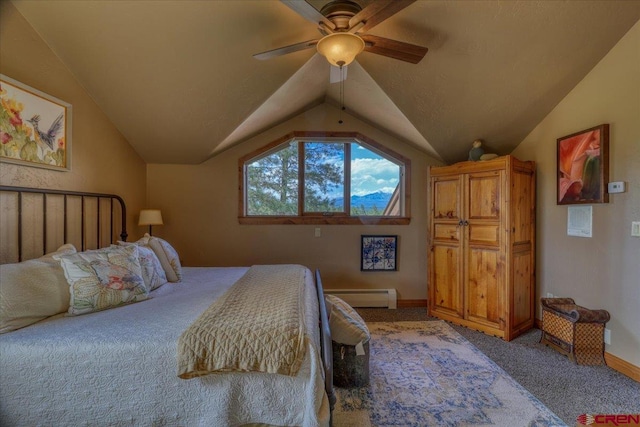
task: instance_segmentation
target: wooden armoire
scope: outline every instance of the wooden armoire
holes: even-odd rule
[[[503,156],[489,161],[463,162],[447,166],[430,168],[430,210],[428,269],[428,302],[430,315],[500,337],[508,341],[534,326],[535,303],[535,163],[530,161],[523,162],[511,156]]]

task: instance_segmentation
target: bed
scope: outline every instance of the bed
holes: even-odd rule
[[[161,285],[147,293],[149,297],[140,301],[90,313],[71,316],[67,312],[54,315],[27,326],[0,335],[0,426],[75,425],[233,426],[250,424],[316,426],[329,425],[334,401],[331,366],[331,340],[319,271],[313,273],[304,266],[249,266],[243,267],[181,267],[181,281]],[[295,370],[285,373],[270,373],[247,369],[221,369],[212,373],[197,371],[191,375],[178,375],[182,341],[187,332],[214,307],[223,307],[241,284],[250,290],[256,283],[247,281],[247,277],[269,271],[279,275],[282,268],[292,268],[302,279],[300,297],[303,353]],[[15,199],[17,219],[9,221],[2,219],[3,236],[17,234],[17,243],[9,245],[16,251],[15,261],[26,263],[28,258],[37,258],[58,245],[53,236],[58,235],[66,243],[78,234],[77,251],[86,254],[126,238],[126,205],[116,195],[68,192],[1,186],[0,194],[4,199],[2,215],[6,215],[7,197]],[[37,233],[33,232],[33,220],[23,217],[41,209],[44,225],[37,225]],[[24,240],[42,242],[40,255],[26,249]],[[69,225],[71,215],[82,223],[79,227]],[[63,214],[54,213],[52,205],[63,206]],[[71,255],[56,255],[62,265]],[[79,206],[79,214],[71,214],[71,205]],[[62,217],[62,225],[51,226],[51,222]],[[11,234],[4,228],[8,222],[14,224]],[[126,251],[131,245],[122,245],[113,251]],[[242,309],[258,312],[255,305]],[[219,325],[214,330],[225,329]]]

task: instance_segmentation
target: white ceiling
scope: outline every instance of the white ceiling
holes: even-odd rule
[[[77,78],[89,94],[147,163],[198,163],[322,102],[340,105],[339,84],[329,84],[329,64],[312,49],[258,62],[252,54],[319,37],[316,27],[277,0],[196,1],[13,1],[16,7]],[[507,155],[622,37],[640,17],[640,0],[575,1],[521,0],[485,1],[419,0],[377,26],[368,33],[428,47],[426,57],[416,65],[364,52],[348,68],[344,100],[347,112],[447,163],[465,160],[473,139],[484,139],[486,151]],[[313,0],[316,9],[327,1]]]

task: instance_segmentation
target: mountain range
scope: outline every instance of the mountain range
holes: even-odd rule
[[[387,205],[393,193],[387,193],[379,191],[361,196],[356,195],[352,195],[350,199],[351,206],[359,208],[363,206],[367,210],[371,209],[375,206],[378,210],[383,211]],[[343,197],[338,198],[334,199],[336,204],[339,206],[343,204]]]

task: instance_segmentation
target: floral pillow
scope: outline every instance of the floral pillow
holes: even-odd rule
[[[126,242],[118,241],[118,244],[123,245],[134,244],[140,246],[149,246],[149,241],[151,237],[148,233],[145,233],[144,236],[135,242]]]
[[[151,236],[149,240],[149,245],[157,256],[166,274],[167,278],[170,282],[177,282],[182,280],[182,269],[179,257],[177,252],[166,240]]]
[[[59,260],[70,288],[70,305],[68,311],[68,315],[79,315],[103,310],[147,299],[149,291],[146,286],[142,275],[137,246],[112,246],[108,248],[88,251],[67,255],[57,255],[53,258]]]
[[[151,236],[146,232],[144,236],[135,242],[129,242],[117,241],[120,246],[136,245],[141,248],[148,248],[152,250],[159,262],[159,269],[158,273],[162,278],[163,276],[167,279],[162,283],[171,282],[177,282],[181,280],[182,276],[181,266],[178,254],[170,244],[164,240]],[[156,242],[155,244],[151,244],[152,240]]]
[[[144,246],[138,246],[139,260],[142,272],[142,276],[149,291],[153,290],[167,283],[168,282],[166,274],[158,258],[151,248]]]

